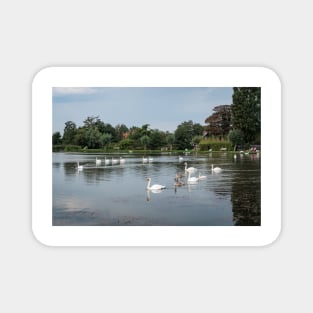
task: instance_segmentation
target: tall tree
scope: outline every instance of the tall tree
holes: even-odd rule
[[[145,135],[143,135],[140,139],[141,144],[144,146],[144,150],[146,150],[147,145],[149,144],[151,140],[149,136]]]
[[[190,119],[189,121],[185,121],[179,125],[178,125],[174,135],[175,135],[175,144],[177,145],[178,149],[188,149],[192,147],[192,139],[194,135],[194,130],[193,126],[195,125],[193,123]]]
[[[83,121],[84,123],[84,138],[89,149],[90,148],[98,148],[101,146],[101,142],[100,137],[101,137],[101,133],[99,130],[99,122],[101,126],[101,122],[102,123],[99,119],[98,116],[89,116]]]
[[[150,133],[150,140],[151,138],[149,145],[151,149],[159,149],[166,144],[166,136],[165,132],[161,131],[157,129],[152,129]]]
[[[55,132],[54,134],[53,132],[52,140],[52,144],[54,145],[58,145],[62,143],[61,135],[60,132]]]
[[[73,144],[74,139],[76,131],[76,125],[75,123],[71,121],[67,121],[65,124],[65,126],[63,134],[63,143],[66,144]]]
[[[119,141],[123,139],[126,139],[128,134],[129,130],[125,124],[119,124],[115,126],[115,131],[117,140]]]
[[[170,150],[172,150],[174,142],[175,142],[175,138],[174,134],[167,134],[166,140],[168,145],[170,146]]]
[[[247,143],[256,143],[260,141],[261,121],[261,87],[233,87],[233,104],[231,105],[232,119],[232,125],[234,130],[239,130],[243,133],[244,141]]]
[[[112,135],[108,133],[105,133],[101,135],[100,138],[100,142],[102,147],[105,147],[109,145],[112,139]]]
[[[220,136],[221,138],[226,136],[229,132],[231,128],[231,106],[229,105],[218,105],[220,106],[215,106],[213,109],[213,114],[206,118],[205,121],[208,125],[206,128],[206,131],[209,136]]]

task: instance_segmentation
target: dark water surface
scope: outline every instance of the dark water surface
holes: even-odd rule
[[[143,163],[142,155],[130,154],[121,155],[125,160],[124,164],[113,164],[105,165],[104,161],[105,157],[111,161],[112,155],[106,154],[75,154],[53,153],[53,225],[94,225],[124,225],[198,226],[261,225],[261,219],[261,159],[259,155],[247,155],[238,153],[235,160],[232,153],[221,152],[202,155],[183,155],[184,160],[180,162],[177,155],[163,154],[150,156],[154,159],[149,163]],[[184,164],[186,160],[189,166],[199,169],[193,176],[204,175],[208,177],[194,184],[187,184],[187,175],[181,179],[186,185],[174,188],[174,179],[177,172],[184,173]],[[166,189],[158,193],[146,190],[147,182],[146,177],[151,177],[151,185],[156,184],[166,185]],[[220,174],[211,172],[211,163],[224,169]],[[77,168],[77,161],[84,167],[80,172]],[[96,166],[96,157],[102,160],[101,165]],[[119,159],[120,155],[115,154],[113,159]]]

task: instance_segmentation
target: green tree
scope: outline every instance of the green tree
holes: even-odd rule
[[[198,146],[203,137],[202,135],[197,135],[193,137],[192,140],[192,144],[194,147]]]
[[[76,131],[73,142],[74,145],[77,145],[83,147],[88,146],[87,137],[86,133],[87,129],[84,127],[79,127]]]
[[[117,141],[116,131],[114,127],[109,123],[104,123],[102,128],[101,129],[101,133],[104,133],[111,134],[112,138],[112,141],[115,142]]]
[[[107,147],[110,143],[112,139],[112,135],[108,133],[103,133],[105,134],[101,134],[100,137],[100,143],[102,147]]]
[[[52,144],[54,145],[58,145],[62,143],[61,135],[60,132],[55,132],[54,134],[53,132],[52,139]]]
[[[150,133],[150,141],[149,145],[151,149],[159,149],[163,146],[166,145],[166,136],[164,132],[157,129],[152,129]]]
[[[65,126],[63,134],[63,143],[66,144],[73,144],[74,136],[75,138],[76,129],[76,125],[75,123],[71,121],[67,121],[65,124]]]
[[[87,117],[83,122],[85,127],[88,128],[93,128],[97,127],[97,122],[99,122],[100,121],[98,117],[100,116],[89,116],[91,117]]]
[[[194,135],[193,124],[194,123],[190,120],[188,121],[186,121],[180,124],[175,131],[175,144],[177,145],[178,149],[190,149],[192,146],[192,139]]]
[[[119,142],[119,145],[120,149],[125,150],[132,148],[134,145],[134,141],[131,139],[127,138],[122,140]]]
[[[240,130],[242,131],[245,143],[257,143],[256,140],[259,141],[260,137],[261,125],[261,87],[233,87],[233,104],[231,105],[232,119],[232,125],[233,129]]]
[[[172,150],[174,142],[175,142],[175,138],[174,134],[168,134],[166,137],[167,144],[170,146],[170,150]]]
[[[129,130],[125,124],[119,124],[115,126],[115,131],[117,140],[119,141],[123,139],[127,139],[125,137],[126,134],[128,134]]]
[[[143,125],[142,126],[140,132],[141,132],[141,136],[147,135],[148,136],[150,135],[150,131],[149,128],[150,124],[145,124]]]
[[[198,135],[203,136],[204,127],[200,124],[198,123],[194,123],[193,126],[193,136],[197,136]]]
[[[87,143],[88,148],[93,148],[91,149],[98,148],[101,146],[101,140],[100,142],[101,134],[97,128],[93,127],[90,128],[85,131],[85,136]]]
[[[234,147],[234,150],[237,150],[237,146],[239,145],[243,145],[244,143],[244,138],[243,134],[241,130],[231,130],[229,133],[228,137],[230,142],[231,142]]]
[[[147,146],[150,142],[151,141],[149,136],[145,135],[143,135],[140,139],[141,144],[144,146],[144,149],[145,151]]]

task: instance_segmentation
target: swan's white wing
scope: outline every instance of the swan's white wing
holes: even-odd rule
[[[149,188],[152,189],[157,190],[161,189],[165,189],[166,187],[162,185],[156,184],[153,185]]]

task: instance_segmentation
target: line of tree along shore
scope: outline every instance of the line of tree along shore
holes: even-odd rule
[[[113,126],[109,123],[105,123],[97,116],[89,116],[83,121],[83,125],[78,127],[73,121],[66,121],[62,137],[60,132],[53,133],[52,137],[53,151],[75,151],[91,149],[112,150],[118,149],[121,150],[179,150],[192,149],[209,150],[207,149],[218,150],[224,148],[228,150],[235,149],[239,147],[248,147],[253,144],[261,145],[261,88],[257,87],[233,87],[233,103],[229,105],[220,105],[213,108],[213,113],[209,116],[204,118],[205,125],[195,123],[191,120],[185,121],[178,125],[173,133],[156,129],[151,129],[149,124],[128,127],[124,124],[120,124]]]

